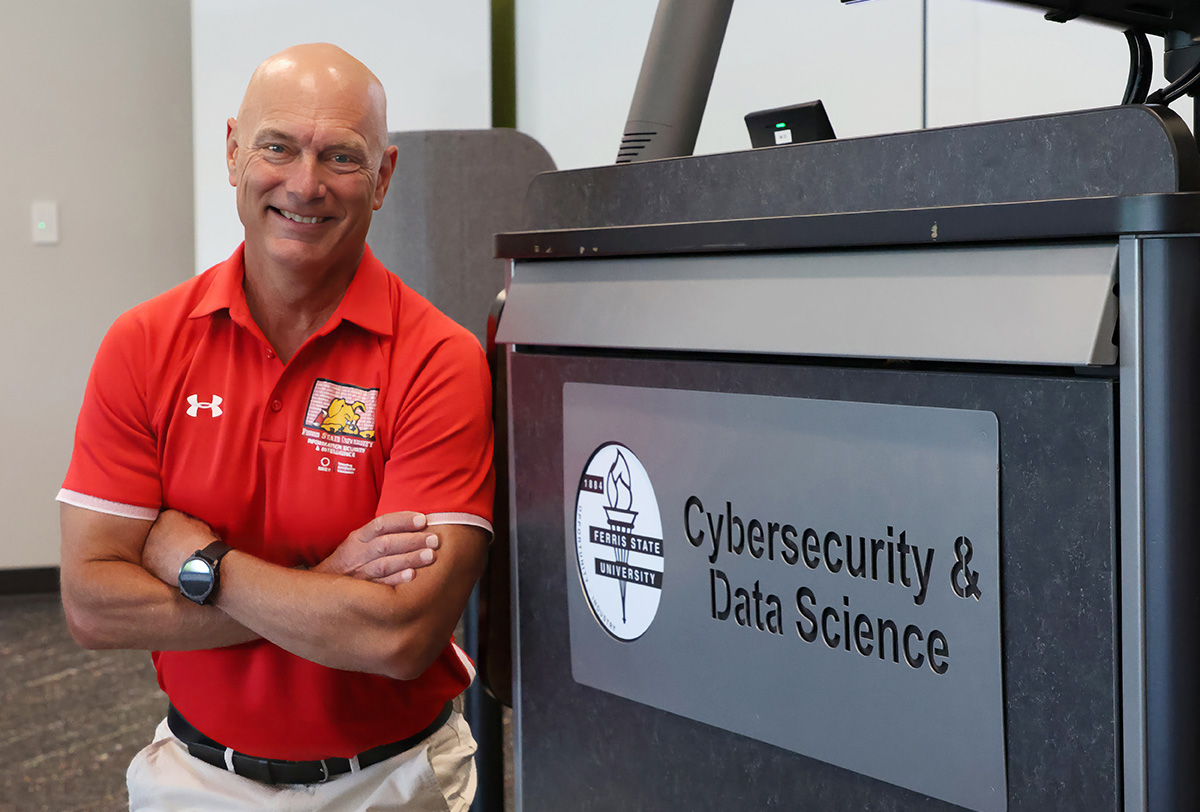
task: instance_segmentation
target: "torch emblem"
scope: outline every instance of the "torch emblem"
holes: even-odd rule
[[[576,508],[576,539],[577,559],[582,585],[594,616],[609,633],[621,640],[633,640],[643,635],[656,614],[662,588],[663,566],[663,537],[657,500],[645,469],[631,449],[618,443],[606,443],[594,451],[581,477]]]
[[[628,543],[630,534],[634,526],[637,512],[632,510],[633,494],[630,482],[630,469],[624,456],[619,449],[605,480],[605,494],[608,504],[605,509],[609,526],[613,528],[621,544],[614,548],[615,560],[623,565],[628,563],[630,551]],[[619,580],[622,614],[622,623],[626,622],[626,603],[627,581]]]

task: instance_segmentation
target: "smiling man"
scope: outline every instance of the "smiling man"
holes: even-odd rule
[[[131,809],[467,809],[474,794],[473,740],[457,706],[474,668],[450,638],[487,554],[493,493],[490,380],[478,341],[409,289],[374,258],[365,242],[372,215],[383,204],[398,156],[387,143],[384,88],[365,66],[333,45],[291,47],[260,65],[251,80],[237,117],[228,121],[227,163],[246,240],[226,262],[121,316],[98,351],[78,422],[72,461],[61,493],[63,601],[70,630],[84,647],[149,649],[171,708],[150,745],[136,756],[128,771]]]

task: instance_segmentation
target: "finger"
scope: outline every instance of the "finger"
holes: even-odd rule
[[[411,580],[419,568],[405,565],[409,563],[399,559],[393,559],[384,563],[373,562],[351,573],[352,577],[361,580],[379,583],[394,583],[398,580]]]
[[[365,542],[385,534],[413,532],[425,529],[427,522],[426,514],[410,511],[400,511],[380,515],[358,530],[359,540]]]
[[[436,559],[435,551],[427,548],[421,551],[377,558],[364,563],[353,572],[354,577],[365,580],[380,581],[407,570],[416,570],[431,565]]]
[[[408,558],[397,558],[405,567],[418,568],[427,565],[433,561],[417,555],[419,552],[436,550],[440,545],[440,541],[435,534],[425,533],[409,533],[405,534],[391,534],[372,540],[370,544],[364,545],[356,544],[347,550],[341,562],[342,571],[360,578],[372,579],[385,576],[399,568],[395,561],[384,571],[380,565],[373,565],[372,569],[359,572],[366,565],[377,560],[403,556]]]
[[[404,533],[400,534],[390,534],[373,539],[367,550],[369,557],[382,557],[422,551],[427,549],[434,550],[438,549],[440,545],[440,540],[436,534],[428,533]]]
[[[415,570],[407,569],[386,578],[376,581],[379,583],[394,587],[411,581],[416,575]]]

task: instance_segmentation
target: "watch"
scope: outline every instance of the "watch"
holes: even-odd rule
[[[220,539],[216,539],[204,548],[193,553],[182,565],[178,577],[178,586],[183,596],[200,605],[208,604],[215,598],[219,584],[219,567],[221,559],[233,549]]]

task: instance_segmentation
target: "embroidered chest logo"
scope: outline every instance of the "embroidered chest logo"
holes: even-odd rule
[[[302,432],[308,442],[319,454],[317,469],[352,475],[356,470],[356,458],[373,446],[376,434],[375,423],[379,389],[368,389],[325,379],[316,379],[306,410]]]
[[[201,410],[208,410],[212,417],[218,417],[222,415],[223,411],[220,406],[223,401],[221,396],[217,395],[213,395],[210,401],[206,402],[200,401],[199,396],[195,394],[187,396],[188,407],[187,411],[188,417],[197,417]]]

